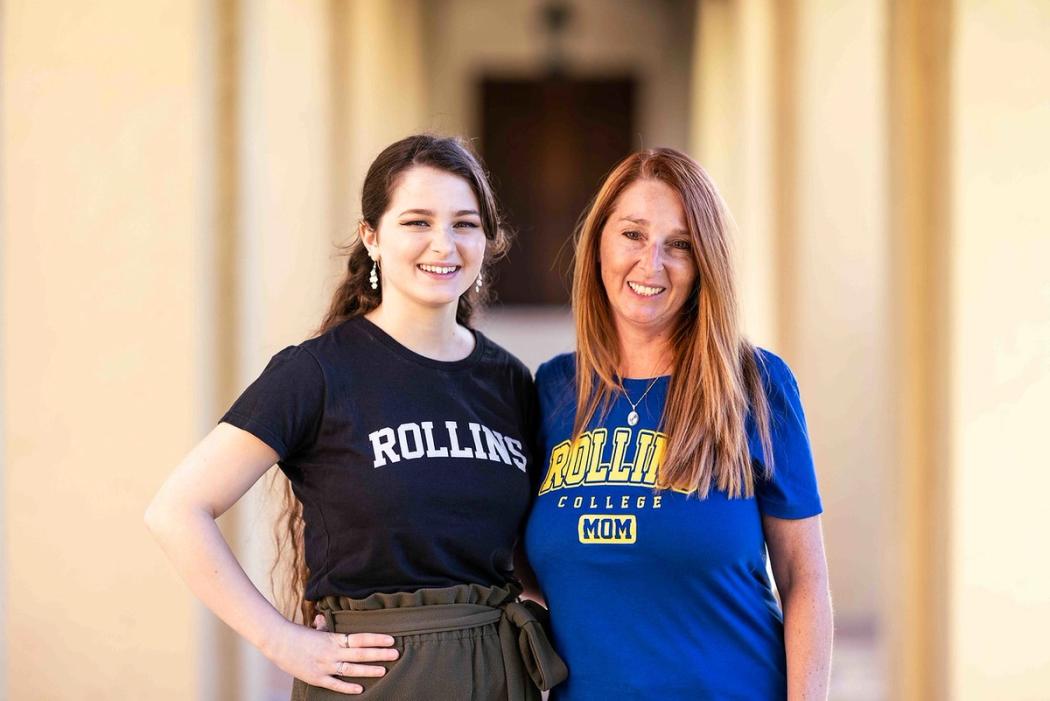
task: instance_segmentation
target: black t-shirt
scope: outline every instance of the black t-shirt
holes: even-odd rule
[[[346,321],[321,335],[279,352],[220,420],[251,432],[273,448],[304,509],[306,561],[310,572],[305,594],[310,601],[328,595],[358,596],[468,583],[501,586],[512,579],[512,549],[523,525],[537,475],[532,454],[535,400],[531,374],[519,360],[475,330],[475,350],[465,359],[449,362],[430,359],[411,351],[362,316]]]

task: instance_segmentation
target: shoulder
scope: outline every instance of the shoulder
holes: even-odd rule
[[[298,344],[288,346],[272,355],[263,373],[277,371],[284,375],[293,375],[308,378],[322,375],[321,363],[310,347],[310,340]]]
[[[538,395],[542,406],[547,407],[548,412],[552,407],[561,406],[571,401],[575,396],[575,387],[576,353],[565,353],[554,357],[540,365],[536,374],[536,382]]]
[[[362,317],[354,317],[340,322],[310,338],[301,342],[298,347],[305,353],[310,355],[325,376],[333,381],[345,382],[353,378],[357,373],[376,369],[381,366],[380,358],[384,357],[384,346],[381,339],[374,334]]]
[[[275,404],[291,402],[300,406],[313,405],[320,406],[325,402],[328,394],[328,376],[322,364],[310,349],[308,341],[295,345],[290,345],[274,354],[243,396],[242,399],[250,404],[254,401],[265,404],[271,402]]]
[[[756,362],[768,405],[774,431],[782,430],[786,426],[805,426],[804,412],[797,382],[791,369],[783,359],[771,351],[755,347]]]
[[[360,340],[369,337],[358,318],[352,318],[336,324],[330,328],[300,343],[298,347],[314,356],[317,361],[323,365],[334,356],[345,351],[349,348],[360,347]],[[359,343],[354,343],[355,339]]]
[[[765,348],[755,347],[755,362],[767,394],[782,394],[786,390],[797,392],[797,384],[793,373],[789,366],[780,356]]]
[[[576,356],[575,352],[567,352],[553,357],[540,365],[536,373],[536,382],[540,389],[571,384],[575,379]]]
[[[565,421],[571,422],[575,412],[576,396],[575,384],[576,380],[576,354],[572,352],[558,355],[542,363],[537,370],[536,375],[537,394],[539,399],[540,411],[545,423],[555,427]]]

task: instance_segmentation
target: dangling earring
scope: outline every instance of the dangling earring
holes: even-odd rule
[[[370,285],[372,290],[378,289],[378,270],[377,261],[373,258],[373,265],[370,273],[369,278]]]
[[[481,273],[479,272],[478,276],[476,280],[475,287],[476,293],[480,293],[483,283],[483,278]]]

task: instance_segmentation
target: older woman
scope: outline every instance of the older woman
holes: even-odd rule
[[[617,166],[600,189],[578,233],[573,293],[578,349],[542,364],[537,374],[542,420],[539,442],[549,464],[527,527],[526,549],[551,612],[555,643],[570,669],[569,681],[554,691],[551,699],[805,699],[826,697],[832,633],[831,608],[819,515],[822,511],[798,388],[790,370],[778,356],[749,344],[739,332],[724,204],[704,170],[686,155],[668,148],[635,153]],[[767,575],[767,549],[780,599]]]

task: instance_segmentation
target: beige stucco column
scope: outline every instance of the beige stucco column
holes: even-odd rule
[[[770,166],[776,162],[776,135],[783,129],[777,120],[775,97],[778,77],[775,34],[777,5],[769,0],[743,0],[739,2],[700,2],[694,46],[690,141],[693,155],[705,167],[718,185],[734,216],[739,288],[744,325],[750,338],[761,345],[775,346],[778,341],[776,292],[780,275],[776,267],[778,236],[776,197],[777,171]]]
[[[870,2],[837,2],[834,11],[818,0],[797,0],[796,9],[794,132],[781,135],[794,143],[794,164],[783,173],[794,196],[793,233],[782,290],[790,306],[780,306],[783,348],[798,377],[805,402],[826,510],[824,519],[837,619],[842,626],[878,626],[884,556],[883,516],[892,460],[888,358],[892,340],[886,332],[889,309],[889,253],[886,235],[886,26],[884,9]]]
[[[1050,257],[1050,220],[1041,203],[1050,185],[1050,141],[1045,126],[1050,117],[1050,13],[1043,4],[1025,2],[899,2],[893,4],[893,216],[896,366],[900,493],[896,503],[899,589],[895,593],[894,693],[902,699],[1037,699],[1050,687],[1050,654],[1042,639],[1050,621],[1050,569],[1036,553],[1046,549],[1042,498],[1050,486],[1041,439],[1050,395],[1050,285],[1045,263]]]
[[[951,464],[947,389],[949,372],[945,360],[952,344],[947,332],[950,303],[947,284],[951,250],[950,211],[949,49],[952,33],[951,0],[904,0],[889,4],[888,110],[890,133],[889,164],[889,242],[891,257],[891,323],[886,329],[891,340],[893,443],[894,459],[885,472],[894,485],[886,505],[887,554],[883,576],[889,683],[887,687],[894,697],[904,699],[947,699],[947,622],[949,603],[944,594],[947,586],[948,516],[952,507],[947,488]]]
[[[754,271],[773,266],[774,291],[750,299],[773,318],[774,341],[796,369],[806,401],[827,509],[825,520],[838,621],[875,609],[889,660],[888,692],[900,699],[1039,698],[1050,684],[1047,647],[1039,638],[1050,624],[1050,572],[1037,554],[1046,548],[1041,501],[1050,486],[1040,439],[1050,398],[1050,291],[1045,261],[1050,259],[1050,223],[1041,206],[1050,185],[1050,14],[1041,3],[966,1],[827,4],[805,0],[777,3],[773,16],[773,149],[760,148],[761,102],[747,102],[768,79],[747,71],[748,41],[770,33],[755,2],[701,2],[697,71],[696,152],[710,165],[741,222],[743,285],[754,284]],[[755,173],[773,172],[771,246],[759,246],[762,218],[752,218]]]
[[[825,509],[824,524],[838,619],[867,629],[877,620],[880,594],[880,499],[890,456],[886,360],[890,346],[883,329],[887,313],[887,254],[885,236],[884,18],[878,8],[862,2],[838,3],[833,14],[818,2],[769,3],[762,0],[700,2],[694,72],[694,151],[722,189],[738,223],[737,244],[745,321],[751,338],[783,355],[796,372],[806,408]]]
[[[331,98],[330,3],[319,0],[292,3],[269,0],[241,3],[237,24],[240,38],[236,60],[239,97],[236,127],[237,218],[232,273],[236,282],[236,368],[227,403],[257,376],[275,351],[309,337],[321,320],[331,252]],[[269,476],[259,481],[228,516],[236,554],[257,587],[272,598],[268,574],[273,552],[272,539],[276,500],[269,498]],[[261,653],[245,641],[237,637],[237,660],[223,659],[219,676],[238,669],[237,699],[265,698],[279,672]]]
[[[423,100],[416,35],[406,36],[404,22],[419,11],[416,2],[226,2],[96,3],[11,2],[2,4],[2,278],[3,327],[0,477],[3,481],[4,655],[1,696],[13,699],[263,698],[278,672],[196,603],[142,526],[142,511],[164,477],[277,349],[309,336],[320,321],[336,273],[333,243],[344,241],[357,211],[361,168],[388,142],[420,127]],[[266,593],[271,525],[260,486],[220,522],[232,546],[256,584]]]
[[[948,370],[949,534],[946,588],[941,593],[949,607],[949,693],[953,699],[1039,699],[1050,689],[1050,646],[1045,643],[1050,625],[1050,560],[1044,554],[1047,549],[1046,495],[1050,493],[1050,470],[1044,439],[1050,419],[1050,216],[1045,205],[1050,179],[1050,4],[1017,0],[993,3],[965,0],[954,4],[951,50],[950,135],[951,236],[948,249],[949,349],[942,361]]]
[[[201,398],[209,393],[210,246],[208,240],[208,82],[202,73],[202,44],[208,21],[203,4],[176,1],[88,3],[13,0],[2,5],[2,161],[2,387],[4,505],[0,509],[6,543],[5,590],[6,684],[0,695],[9,699],[157,698],[182,699],[195,697],[198,667],[192,602],[142,524],[142,512],[164,473],[176,464],[206,424]]]
[[[238,220],[236,238],[237,366],[234,394],[255,378],[275,351],[313,335],[327,310],[330,295],[344,269],[338,246],[347,242],[360,212],[360,186],[370,161],[387,144],[418,129],[423,100],[418,4],[413,0],[284,2],[243,2],[239,23],[242,38],[238,66],[241,99],[237,124]],[[236,526],[237,552],[258,587],[268,593],[275,503],[265,479],[237,507]],[[266,697],[282,673],[246,642],[238,640],[239,698],[246,701]]]

